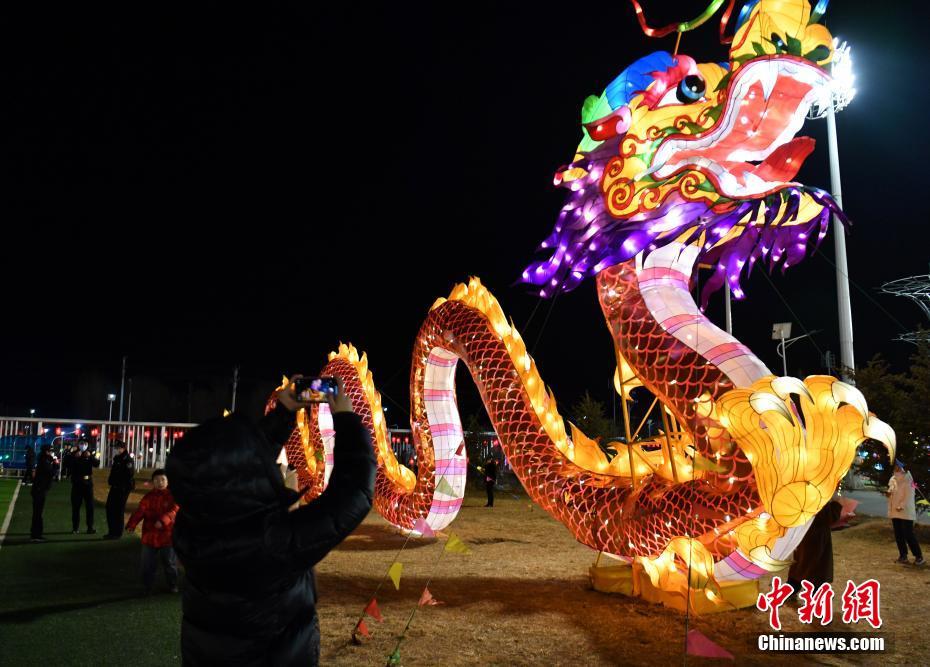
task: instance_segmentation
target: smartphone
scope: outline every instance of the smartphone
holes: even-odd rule
[[[338,386],[334,377],[311,377],[301,377],[295,381],[295,391],[296,397],[299,402],[325,402],[328,394],[334,396],[338,393]]]

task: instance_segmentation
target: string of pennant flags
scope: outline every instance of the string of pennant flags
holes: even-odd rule
[[[438,536],[423,518],[418,518],[415,524],[376,587],[372,597],[366,605],[356,623],[352,632],[352,641],[357,644],[361,643],[361,637],[371,639],[371,630],[364,619],[370,618],[380,623],[385,620],[377,603],[377,597],[385,581],[389,579],[399,592],[403,573],[403,562],[399,559],[416,531],[423,539],[434,539]],[[388,657],[387,665],[400,665],[400,646],[419,608],[425,606],[435,606],[443,603],[435,598],[428,589],[443,556],[447,552],[468,555],[472,550],[454,533],[450,532],[421,594],[417,604],[413,609],[402,632],[399,636],[394,652]],[[446,476],[448,465],[440,475],[436,487],[437,492],[453,495],[454,491]],[[464,440],[456,451],[456,456],[462,456],[465,445]],[[439,536],[445,537],[444,533],[440,532]]]

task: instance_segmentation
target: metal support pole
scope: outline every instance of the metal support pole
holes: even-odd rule
[[[666,408],[664,404],[660,406],[660,411],[662,419],[665,436],[667,452],[669,459],[674,481],[678,483],[679,479],[678,478],[677,467],[674,456],[674,453],[671,441],[668,416],[666,412]]]
[[[234,370],[233,383],[232,393],[231,412],[235,412],[236,408],[236,404],[237,392],[239,377],[239,366],[237,365]]]
[[[732,324],[731,295],[731,289],[728,281],[725,281],[725,329],[728,334],[732,335],[733,331]]]
[[[122,371],[121,375],[120,398],[119,417],[119,421],[123,421],[123,404],[124,396],[125,378],[126,370],[127,356],[124,355],[122,358]]]
[[[644,415],[641,421],[633,433],[632,437],[635,439],[639,434],[643,426],[646,422],[650,415],[654,407],[658,401],[658,397],[655,397],[652,403]]]
[[[107,438],[108,430],[108,424],[102,424],[100,431],[100,448],[103,461],[109,461],[110,451],[108,437]],[[112,409],[112,402],[111,407]]]
[[[621,377],[620,385],[621,391],[621,405],[624,422],[624,429],[628,451],[628,455],[630,470],[631,484],[635,489],[636,483],[636,477],[634,460],[633,455],[633,447],[630,426],[630,418],[626,398],[626,386]]]
[[[850,372],[855,369],[852,320],[845,235],[845,228],[833,215],[833,230],[836,266],[837,296],[839,319],[839,329],[841,364],[841,376],[844,382],[855,384]],[[831,187],[833,196],[839,206],[842,207],[842,194],[836,130],[835,114],[832,104],[827,113],[828,144],[830,163]]]
[[[786,358],[787,353],[784,335],[782,333],[780,346],[781,348],[781,355],[783,362],[783,376],[788,377],[787,367],[787,363]]]

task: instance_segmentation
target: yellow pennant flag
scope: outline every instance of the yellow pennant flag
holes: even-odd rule
[[[719,473],[726,472],[727,468],[721,464],[713,461],[700,455],[696,454],[693,461],[693,468],[696,470],[702,470]]]
[[[397,590],[399,590],[400,584],[401,575],[403,567],[402,563],[398,561],[395,561],[390,568],[388,573]]]
[[[470,554],[471,552],[469,548],[453,533],[451,533],[449,538],[446,543],[445,550],[451,552],[465,554]]]

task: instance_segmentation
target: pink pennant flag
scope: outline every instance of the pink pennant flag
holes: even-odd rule
[[[443,604],[443,602],[436,600],[431,594],[428,589],[429,588],[424,588],[423,592],[419,601],[419,606],[423,606],[428,605],[433,606]]]
[[[693,629],[688,632],[686,640],[686,654],[703,657],[726,659],[735,659],[732,654],[708,638],[698,630]]]
[[[368,615],[373,618],[379,622],[383,622],[383,618],[378,607],[375,597],[374,599],[373,597],[364,610],[364,613]]]
[[[860,502],[856,500],[844,496],[840,496],[835,499],[841,506],[840,518],[830,528],[840,528],[847,527],[850,518],[856,516],[854,511]]]
[[[413,526],[413,530],[421,533],[421,536],[425,538],[434,538],[435,534],[431,527],[428,524],[424,518],[418,518]]]
[[[461,456],[463,453],[465,449],[465,443],[463,440],[458,447],[455,453],[456,456]]]

